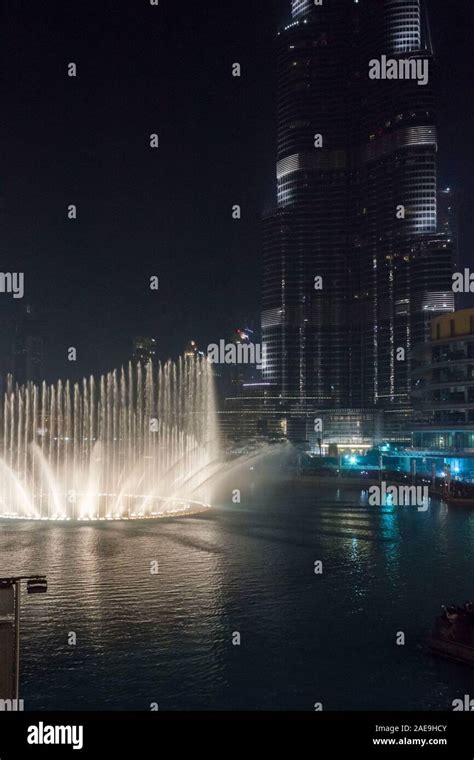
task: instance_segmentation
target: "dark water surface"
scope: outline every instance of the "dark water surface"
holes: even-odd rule
[[[314,702],[322,702],[325,710],[364,709],[449,709],[453,699],[473,692],[473,670],[429,656],[423,642],[442,603],[474,598],[473,576],[474,512],[456,511],[435,503],[424,513],[410,507],[376,508],[360,502],[360,493],[309,482],[272,482],[242,489],[242,504],[227,504],[199,517],[166,521],[86,525],[1,522],[0,527],[0,575],[47,573],[50,588],[46,596],[22,598],[22,692],[26,709],[148,709],[155,701],[162,710],[197,709],[313,709]],[[405,632],[406,646],[396,646],[397,631]],[[323,575],[313,573],[316,560],[323,561]],[[77,633],[77,646],[68,645],[69,631]],[[232,645],[233,632],[241,633],[241,646]],[[159,574],[149,574],[152,561],[159,562]]]

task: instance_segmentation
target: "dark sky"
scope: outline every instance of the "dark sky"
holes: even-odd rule
[[[159,8],[150,6],[148,0],[46,0],[6,0],[1,20],[3,93],[1,199],[2,271],[25,271],[25,300],[36,306],[45,336],[47,379],[105,371],[129,359],[133,335],[155,335],[162,358],[179,353],[192,336],[203,345],[226,336],[236,326],[259,316],[260,214],[272,204],[274,192],[274,66],[272,44],[277,27],[289,14],[290,0],[160,0]],[[474,32],[472,0],[430,0],[433,33],[442,74],[440,98],[440,180],[463,191],[463,261],[469,263],[474,241],[473,197],[474,71],[472,60]],[[67,205],[78,205],[78,221],[66,220]],[[0,316],[13,306],[9,296],[1,295]],[[242,65],[242,78],[231,78],[231,64],[237,61]],[[232,221],[232,204],[241,204],[243,220]],[[149,278],[156,274],[161,281],[158,293],[149,290]],[[78,363],[67,362],[67,347],[78,348]],[[160,148],[151,150],[148,135],[159,133]],[[78,65],[77,79],[66,76],[69,61]]]

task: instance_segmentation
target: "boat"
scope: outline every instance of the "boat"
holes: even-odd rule
[[[443,608],[443,612],[435,620],[432,632],[428,640],[429,649],[433,654],[466,664],[474,666],[474,602],[466,602],[461,608],[453,605]]]

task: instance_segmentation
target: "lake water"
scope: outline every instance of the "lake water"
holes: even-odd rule
[[[449,709],[453,699],[472,692],[472,670],[428,655],[423,644],[441,604],[474,598],[473,580],[474,512],[448,510],[444,504],[432,504],[425,513],[411,507],[370,507],[361,501],[360,492],[278,477],[248,480],[238,505],[223,495],[221,505],[198,517],[154,522],[79,524],[1,522],[0,527],[0,575],[46,573],[50,588],[45,596],[22,597],[22,695],[26,709],[122,709],[149,710],[153,702],[162,710],[219,709],[312,709],[317,701],[327,710],[400,710]],[[395,644],[398,631],[405,632],[405,647]],[[314,562],[323,561],[323,575],[314,574]],[[76,646],[67,644],[70,631],[77,635]],[[151,562],[158,562],[158,575],[150,574]],[[240,633],[240,646],[233,646],[234,633]]]

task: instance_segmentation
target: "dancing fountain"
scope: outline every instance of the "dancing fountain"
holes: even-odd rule
[[[204,357],[188,357],[156,367],[129,364],[128,368],[112,372],[96,380],[92,377],[74,385],[59,381],[54,385],[13,385],[10,378],[5,396],[0,431],[0,517],[21,519],[92,520],[139,519],[188,514],[207,508],[210,496],[210,482],[220,466],[214,387],[211,367]]]

